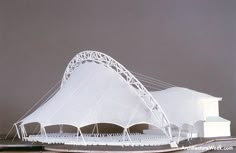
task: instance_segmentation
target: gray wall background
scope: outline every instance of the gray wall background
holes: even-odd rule
[[[66,65],[76,53],[88,49],[101,51],[113,57],[129,69],[156,78],[172,83],[216,96],[220,96],[224,98],[220,105],[220,115],[232,121],[232,133],[236,136],[236,95],[236,59],[236,1],[232,0],[150,0],[69,0],[0,0],[0,134],[5,134],[10,128],[12,124],[16,121],[62,77]]]

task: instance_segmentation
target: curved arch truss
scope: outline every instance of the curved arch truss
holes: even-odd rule
[[[87,61],[97,62],[95,63],[103,64],[109,68],[110,68],[119,74],[126,82],[128,84],[133,87],[137,89],[138,90],[135,90],[138,96],[140,97],[147,107],[153,114],[156,118],[160,124],[161,125],[157,125],[157,127],[160,127],[166,135],[170,137],[172,140],[172,135],[170,127],[170,123],[167,117],[161,107],[156,100],[149,92],[139,80],[130,72],[122,65],[115,60],[109,56],[103,53],[95,51],[85,51],[78,53],[69,63],[64,73],[61,86],[63,86],[67,81],[68,80],[75,69],[77,67]]]

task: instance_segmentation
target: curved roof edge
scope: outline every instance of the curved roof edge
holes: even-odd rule
[[[168,118],[163,110],[159,104],[156,100],[152,95],[138,79],[131,73],[121,64],[111,57],[101,52],[97,51],[86,50],[81,52],[74,56],[67,66],[63,76],[62,82],[61,86],[63,86],[70,77],[73,72],[75,69],[77,67],[82,63],[86,61],[92,61],[100,63],[112,69],[120,75],[126,82],[126,83],[135,88],[138,89],[137,92],[138,95],[142,100],[150,111],[152,112],[155,111],[155,110],[164,115],[161,115],[165,125],[170,125]]]
[[[143,101],[146,106],[151,112],[158,122],[160,122],[162,128],[170,125],[170,123],[165,113],[154,97],[151,94],[137,78],[131,73],[122,65],[118,62],[109,56],[103,53],[95,51],[84,51],[79,53],[71,60],[66,68],[65,72],[63,76],[61,87],[65,84],[72,74],[75,69],[81,64],[82,64],[87,61],[90,61],[102,64],[107,67],[111,69],[121,76],[129,86],[133,86],[132,87],[137,89],[135,93],[136,93],[139,98]],[[161,129],[166,132],[168,132],[165,128]],[[171,136],[171,133],[169,133],[169,136]],[[21,120],[22,121],[25,119]]]

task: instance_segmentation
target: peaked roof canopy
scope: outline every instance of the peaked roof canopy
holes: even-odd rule
[[[155,99],[147,90],[131,73],[115,60],[108,56],[102,53],[93,51],[85,51],[76,55],[71,61],[67,67],[63,78],[60,90],[50,99],[32,113],[20,121],[22,125],[34,122],[40,123],[42,127],[53,125],[67,124],[77,127],[81,127],[92,124],[99,123],[110,123],[118,125],[124,128],[127,128],[133,125],[143,123],[151,124],[160,128],[169,125],[169,121],[164,112]]]

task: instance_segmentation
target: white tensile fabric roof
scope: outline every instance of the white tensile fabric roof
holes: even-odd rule
[[[173,124],[179,127],[180,127],[184,124],[194,125],[197,121],[202,121],[206,120],[207,114],[211,109],[213,105],[214,107],[214,103],[222,100],[222,98],[214,97],[210,95],[185,88],[179,87],[173,87],[161,91],[157,91],[151,92],[151,93],[155,99],[156,98],[161,106],[165,112],[171,124]]]
[[[137,93],[137,89],[127,83],[121,75],[105,65],[98,62],[88,62],[88,61],[75,68],[67,81],[54,96],[29,115],[18,122],[23,125],[36,122],[40,123],[41,127],[44,127],[52,125],[70,125],[78,128],[97,123],[109,123],[118,125],[124,128],[132,127],[132,125],[145,123],[159,127],[163,126],[160,119],[151,111]],[[205,111],[203,103],[213,101],[219,101],[222,99],[184,88],[177,87],[173,87],[168,89],[160,91],[150,92],[159,104],[167,117],[170,123],[180,127],[184,124],[194,125],[195,122],[206,119]],[[164,114],[159,114],[157,115],[161,116]]]
[[[77,127],[81,127],[92,124],[99,123],[110,123],[118,125],[122,127],[127,128],[135,124],[144,123],[155,125],[158,125],[157,121],[149,109],[145,105],[143,101],[137,95],[134,87],[128,85],[120,75],[111,69],[102,64],[98,64],[94,62],[86,62],[75,69],[73,73],[68,80],[56,94],[47,102],[21,121],[21,125],[34,122],[40,123],[42,127],[53,125],[58,125],[62,124],[71,125]]]

